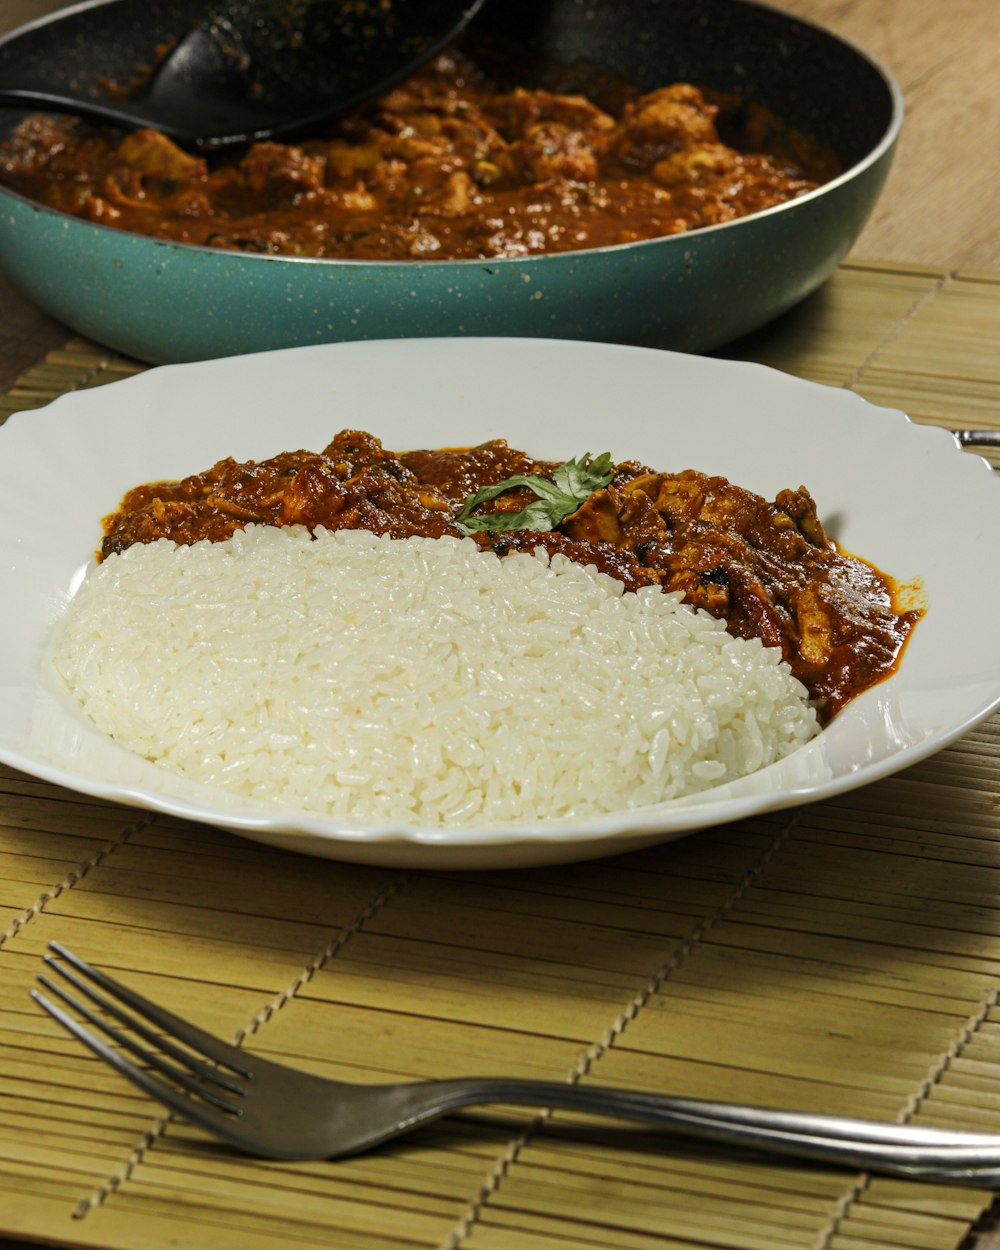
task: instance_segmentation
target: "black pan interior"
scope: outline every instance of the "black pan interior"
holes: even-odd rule
[[[893,125],[894,93],[879,67],[859,50],[822,30],[779,11],[742,0],[488,0],[468,31],[469,40],[496,40],[496,46],[516,48],[515,64],[523,81],[534,56],[570,65],[583,63],[603,68],[648,90],[677,81],[687,81],[767,106],[785,121],[833,148],[847,168],[866,158]],[[162,42],[205,16],[212,5],[206,0],[151,0],[141,9],[142,21],[124,22],[115,0],[82,6],[7,45],[0,43],[0,74],[5,63],[15,56],[23,69],[35,62],[50,74],[59,73],[86,90],[100,91],[100,79],[131,82],[137,67],[150,63]],[[0,111],[0,125],[22,115]]]
[[[565,0],[488,0],[469,32],[496,35],[518,47],[517,64],[523,67],[533,55],[563,63],[590,62],[632,81],[646,91],[680,80],[768,107],[783,120],[833,148],[846,168],[865,158],[879,143],[894,122],[894,94],[881,69],[859,50],[822,29],[774,9],[738,0]]]

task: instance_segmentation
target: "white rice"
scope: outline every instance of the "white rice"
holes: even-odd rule
[[[721,623],[655,588],[629,593],[612,577],[541,552],[496,558],[466,539],[381,539],[363,531],[309,534],[302,528],[252,527],[223,543],[136,545],[102,563],[83,581],[54,644],[53,663],[89,719],[122,745],[179,774],[268,804],[328,814],[349,822],[447,827],[579,818],[668,800],[738,778],[790,753],[818,732],[814,711],[777,650],[731,637]]]

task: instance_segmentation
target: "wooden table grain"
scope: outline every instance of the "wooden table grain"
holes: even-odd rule
[[[883,197],[853,251],[856,257],[996,272],[1000,267],[1000,41],[997,9],[993,0],[952,0],[947,5],[928,0],[784,0],[776,6],[826,26],[875,55],[894,74],[904,94],[905,118],[898,150]]]
[[[937,266],[953,270],[1000,271],[1000,66],[995,0],[863,0],[783,0],[775,6],[829,27],[873,53],[894,73],[903,90],[907,114],[898,152],[883,198],[853,251],[854,257]],[[25,368],[69,336],[69,330],[35,308],[0,275],[0,389],[6,389]],[[0,6],[0,32],[61,6],[50,0],[4,0]],[[1000,1250],[1000,1214],[996,1213],[969,1242],[969,1250]],[[0,1250],[27,1250],[28,1242],[0,1240]]]

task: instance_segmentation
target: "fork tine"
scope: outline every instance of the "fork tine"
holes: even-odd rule
[[[238,1094],[244,1093],[244,1088],[215,1065],[205,1063],[189,1050],[183,1050],[162,1034],[156,1033],[135,1016],[97,991],[90,985],[46,954],[45,963],[99,1007],[139,1036],[202,1079]],[[94,1015],[46,976],[39,975],[39,981],[89,1020],[135,1053],[140,1055],[140,1050],[126,1034],[120,1034],[99,1017]]]
[[[153,1098],[191,1122],[212,1132],[226,1134],[225,1124],[232,1118],[223,1112],[193,1100],[177,1089],[135,1065],[118,1051],[82,1025],[67,1012],[36,990],[31,990],[31,997],[46,1011],[74,1036],[118,1072]]]
[[[49,943],[49,948],[85,977],[173,1037],[210,1059],[225,1066],[247,1079],[253,1078],[244,1055],[240,1050],[152,1002],[92,966],[55,941]],[[51,960],[46,960],[64,976],[65,971]],[[75,981],[78,987],[89,993],[80,982]]]
[[[223,1110],[236,1113],[240,1109],[238,1104],[221,1097],[205,1084],[219,1085],[239,1096],[245,1093],[242,1087],[226,1078],[220,1081],[219,1072],[168,1043],[164,1044],[184,1067],[179,1068],[170,1063],[157,1051],[142,1046],[128,1034],[113,1026],[57,984],[43,975],[39,975],[38,981],[91,1024],[120,1045],[130,1051],[146,1064],[189,1091],[192,1095],[202,1098]],[[126,1012],[114,1013],[129,1027],[138,1026],[139,1022],[131,1019]],[[153,1045],[160,1046],[164,1041],[143,1029]]]
[[[167,1037],[155,1032],[118,1004],[103,995],[47,954],[44,958],[46,965],[61,976],[94,1003],[147,1042],[193,1072],[203,1080],[209,1081],[237,1094],[244,1093],[244,1086],[229,1077],[217,1066],[206,1063],[193,1052],[176,1045]],[[39,973],[38,981],[106,1033],[142,1057],[148,1057],[148,1052],[143,1052],[128,1035],[113,1029],[100,1017],[89,1011],[84,1004],[75,999],[56,983]]]

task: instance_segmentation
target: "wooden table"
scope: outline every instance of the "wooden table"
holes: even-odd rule
[[[1000,362],[1000,238],[995,205],[1000,202],[1000,81],[993,0],[954,0],[949,7],[927,0],[786,0],[785,8],[827,24],[879,55],[895,72],[905,91],[909,119],[885,196],[846,268],[807,305],[733,351],[839,385],[852,385],[878,402],[902,404],[915,353],[938,342],[935,327],[946,325],[982,339],[984,358],[974,393],[935,361],[912,393],[917,419],[1000,426],[1000,365],[991,371],[987,346],[993,341]],[[870,797],[903,805],[945,791],[963,776],[980,812],[1000,804],[1000,731],[995,727],[973,736],[963,749]],[[0,277],[0,391],[70,337],[68,330],[37,311]],[[473,1225],[466,1242],[455,1232],[455,1249],[540,1250],[560,1243],[567,1227],[547,1229],[540,1214],[530,1239],[503,1221],[475,1225],[489,1196],[485,1190],[466,1212]],[[415,954],[411,971],[436,1005],[425,1022],[428,1046],[438,1045],[450,1011],[465,1011],[465,1003],[451,999],[442,966],[421,971]],[[860,336],[870,335],[870,351],[848,365],[829,349],[846,320],[856,319]],[[451,1179],[415,1170],[405,1175],[424,1192],[419,1220],[442,1203]],[[279,887],[296,891],[297,905],[321,913],[322,900],[307,895],[295,867],[268,860]],[[931,1210],[911,1228],[913,1246],[941,1245],[943,1214]],[[0,29],[53,6],[41,0],[9,0],[0,19]],[[448,886],[422,881],[419,897],[428,917],[449,903]],[[1000,1250],[1000,1216],[988,1220],[968,1244],[970,1250]],[[387,1244],[373,1233],[366,1243],[361,1216],[343,1244],[366,1249]],[[379,1007],[370,1003],[348,1009],[347,1017],[367,1027]],[[270,1239],[258,1226],[246,1234],[255,1246],[285,1246],[280,1231]],[[405,910],[396,936],[388,928],[379,940],[397,943],[395,957],[404,959]],[[476,1145],[447,1156],[468,1163],[470,1186],[477,1173]],[[903,1218],[891,1201],[874,1208],[874,1220]],[[353,1178],[361,1207],[365,1185],[378,1188],[378,1166],[366,1179]],[[514,1168],[516,1152],[505,1163],[500,1150],[488,1185],[498,1184],[502,1167]],[[186,831],[169,829],[161,835],[167,857],[171,838],[183,848]],[[630,1234],[636,1247],[668,1244],[659,1237]],[[207,855],[235,854],[225,839],[210,844]],[[0,1250],[26,1250],[29,1240],[0,1240]],[[101,1245],[81,1224],[79,1245]],[[354,874],[341,884],[349,908]],[[521,1184],[520,1201],[530,1206],[532,1189]],[[825,1245],[838,1246],[835,1231],[827,1230]],[[456,938],[454,959],[469,958]],[[485,900],[491,885],[471,883]],[[135,883],[155,898],[154,882]],[[614,928],[606,899],[600,914]],[[949,404],[966,404],[949,421]],[[181,1234],[175,1244],[196,1246]],[[219,1230],[227,1245],[234,1234]]]

